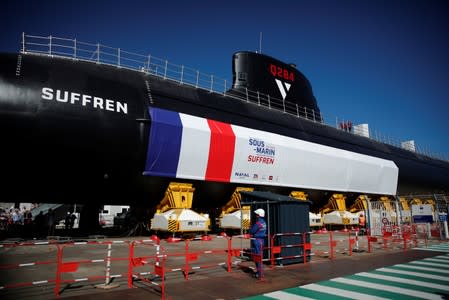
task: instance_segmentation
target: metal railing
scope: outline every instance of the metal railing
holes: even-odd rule
[[[418,147],[413,144],[402,142],[378,131],[374,131],[363,125],[352,126],[347,120],[336,118],[326,118],[318,111],[289,102],[263,93],[242,88],[232,90],[232,81],[185,66],[171,63],[167,60],[148,55],[144,55],[126,51],[120,48],[115,48],[96,43],[88,43],[72,39],[49,36],[35,36],[22,33],[21,52],[61,57],[117,67],[141,72],[185,85],[230,97],[243,101],[249,102],[301,118],[316,122],[374,140],[381,143],[387,144],[437,159],[449,161],[449,156],[445,153],[436,153],[431,151],[426,147]]]

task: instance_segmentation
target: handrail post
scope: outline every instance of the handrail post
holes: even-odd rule
[[[73,56],[75,60],[77,57],[77,41],[75,37],[74,42],[74,55]]]
[[[180,83],[183,84],[183,77],[184,69],[184,65],[182,65],[181,68],[181,74]]]
[[[268,105],[269,109],[271,109],[271,105],[270,96],[268,93],[267,97],[268,95],[267,100],[268,98]]]
[[[224,83],[224,91],[223,95],[226,96],[227,85],[227,81],[225,78]]]
[[[297,103],[296,105],[297,117],[299,117],[299,107]]]
[[[257,93],[258,104],[260,107],[260,94],[258,90]]]
[[[315,116],[315,112],[314,109],[312,109],[313,119],[314,122],[316,122]]]
[[[151,59],[151,55],[150,54],[148,55],[147,68],[148,72],[150,72],[150,65]]]
[[[118,66],[120,69],[120,48],[118,48]]]
[[[210,93],[214,92],[213,91],[213,75],[211,75],[211,80]]]
[[[22,32],[22,52],[25,52],[25,32]]]
[[[285,100],[284,98],[283,101],[283,112],[286,113]]]
[[[308,119],[307,110],[306,106],[305,108],[304,106],[304,115],[306,119]]]
[[[196,86],[194,87],[198,88],[199,82],[199,70],[197,70],[196,73],[197,74],[196,79]]]
[[[164,79],[168,78],[167,77],[167,73],[168,63],[168,59],[167,61],[166,59],[165,64]]]
[[[245,88],[246,94],[246,99],[248,103],[249,101],[248,93],[248,89],[246,86]]]
[[[101,62],[100,61],[100,45],[101,44],[97,43],[97,63]]]
[[[53,55],[51,54],[52,50],[52,37],[50,34],[49,39],[49,55]]]

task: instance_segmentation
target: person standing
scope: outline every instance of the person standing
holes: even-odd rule
[[[250,229],[250,233],[252,238],[251,243],[252,254],[255,261],[256,269],[255,277],[258,278],[262,276],[262,263],[264,243],[265,238],[266,234],[266,223],[264,219],[265,213],[263,209],[260,208],[254,211],[257,219]]]
[[[51,208],[50,208],[47,215],[47,221],[48,231],[47,236],[53,236],[55,232],[56,218],[56,216],[54,210]]]
[[[36,238],[40,238],[44,235],[45,227],[45,217],[43,213],[43,211],[40,211],[38,215],[35,217],[34,222],[34,237]]]
[[[362,235],[364,235],[366,230],[365,228],[366,224],[366,219],[364,214],[362,213],[360,213],[359,218],[359,233]]]

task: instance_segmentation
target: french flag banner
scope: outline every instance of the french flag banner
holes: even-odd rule
[[[252,129],[172,111],[150,107],[149,112],[151,120],[147,158],[144,175],[223,182],[282,186],[299,188],[395,195],[397,187],[398,169],[392,161],[382,159],[288,137],[277,134]]]

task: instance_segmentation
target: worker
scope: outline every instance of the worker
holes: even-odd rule
[[[365,217],[363,213],[360,213],[359,218],[359,228],[360,226],[359,231],[362,236],[365,232],[365,229],[366,221]]]
[[[262,276],[262,259],[263,255],[264,241],[266,234],[266,223],[264,219],[265,213],[263,209],[260,208],[254,211],[257,218],[255,222],[250,229],[250,233],[252,238],[251,241],[252,254],[255,259],[256,270],[255,277],[258,278]]]

